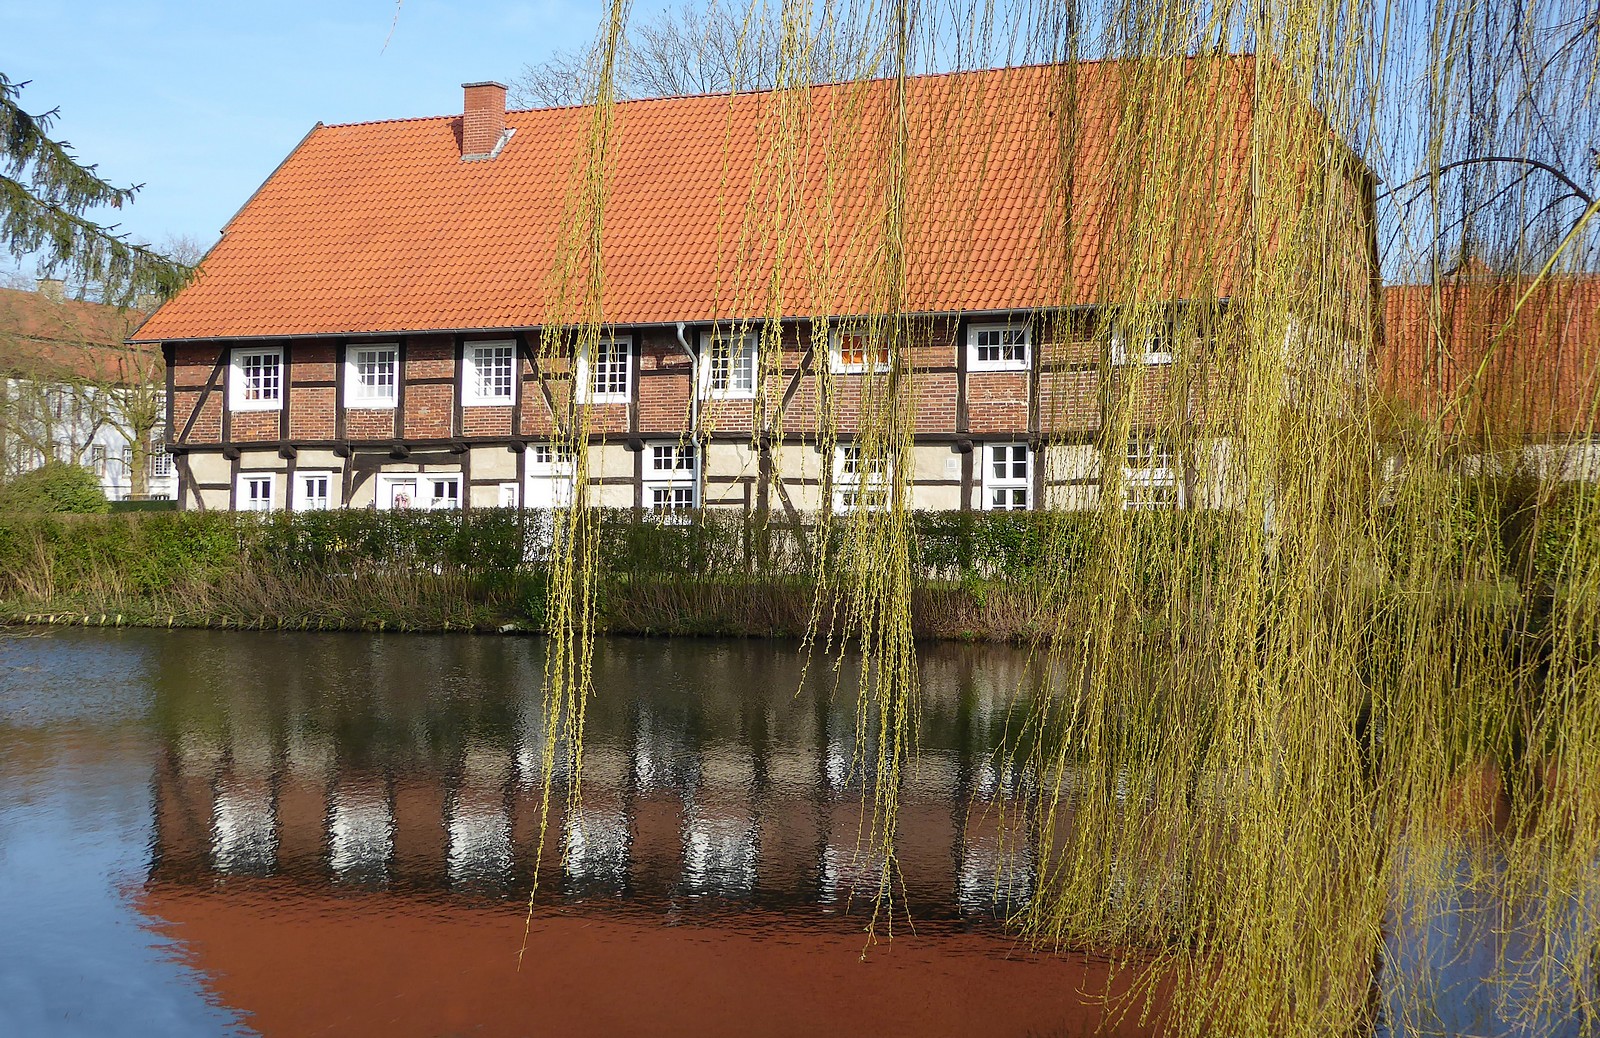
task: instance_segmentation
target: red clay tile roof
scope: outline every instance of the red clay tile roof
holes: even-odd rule
[[[0,373],[31,378],[119,381],[142,377],[159,358],[147,347],[130,347],[123,344],[139,325],[145,313],[85,301],[57,299],[40,292],[0,288]]]
[[[1393,403],[1424,418],[1437,418],[1458,393],[1472,400],[1466,431],[1545,437],[1597,432],[1594,409],[1600,396],[1600,275],[1554,277],[1536,288],[1519,311],[1514,308],[1529,286],[1525,279],[1488,277],[1476,272],[1469,276],[1442,278],[1437,288],[1428,284],[1390,286],[1385,293],[1385,340],[1378,367],[1381,384]],[[1451,407],[1446,421],[1459,429],[1459,410]]]
[[[593,110],[573,107],[508,113],[512,137],[492,161],[460,160],[460,116],[316,127],[230,223],[196,281],[150,319],[137,336],[140,341],[534,327],[576,322],[579,306],[563,302],[552,273]],[[1253,62],[1246,57],[1180,64],[1175,88],[1195,103],[1171,106],[1190,128],[1137,128],[1196,169],[1189,192],[1164,188],[1133,204],[1147,167],[1111,169],[1128,77],[1118,62],[1078,63],[1071,73],[1076,102],[1068,105],[1066,66],[1037,66],[913,78],[909,84],[908,268],[902,310],[916,312],[1009,310],[1094,300],[1115,280],[1136,236],[1117,213],[1142,212],[1176,224],[1175,244],[1216,274],[1197,287],[1170,273],[1158,274],[1160,294],[1226,295],[1242,252]],[[894,83],[877,81],[814,87],[794,94],[768,92],[637,101],[615,106],[604,215],[602,320],[619,325],[750,317],[865,313],[889,308],[872,271],[879,260]],[[1061,174],[1062,119],[1070,107],[1077,141],[1069,177]],[[1194,129],[1193,112],[1213,112],[1214,126]],[[785,135],[785,119],[807,130]]]

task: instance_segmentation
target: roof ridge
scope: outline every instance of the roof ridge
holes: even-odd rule
[[[1104,57],[1069,61],[1042,61],[1019,64],[925,72],[907,76],[908,80],[923,81],[1046,69],[1058,67],[1131,63],[1140,59]],[[792,88],[764,87],[759,89],[733,90],[623,99],[614,102],[614,106],[654,104],[695,100],[749,98],[778,93]],[[317,123],[321,128],[338,129],[459,119],[462,115],[458,112],[429,116],[409,116],[336,123]],[[890,82],[893,76],[876,76],[863,79],[839,79],[809,84],[804,88],[811,90]],[[571,104],[524,108],[507,108],[507,115],[587,109],[593,106],[593,102],[579,102]],[[1249,61],[1255,58],[1253,51],[1212,55],[1183,55],[1181,60],[1188,62],[1207,58],[1228,61]]]

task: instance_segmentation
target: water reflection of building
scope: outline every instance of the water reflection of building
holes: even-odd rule
[[[636,899],[698,898],[767,904],[837,904],[875,894],[883,866],[867,847],[861,797],[873,762],[854,762],[854,703],[779,688],[752,693],[738,661],[696,660],[694,688],[655,688],[638,673],[618,674],[612,699],[603,688],[588,718],[581,799],[567,803],[566,766],[559,769],[541,857],[538,853],[544,729],[528,685],[484,692],[507,702],[473,704],[481,716],[465,724],[453,705],[428,696],[335,703],[315,694],[287,697],[275,713],[227,700],[221,716],[186,717],[180,702],[167,712],[172,728],[154,778],[158,879],[271,874],[310,883],[445,889],[498,895],[527,888],[538,860],[540,889],[577,896],[618,895]],[[922,750],[901,789],[897,850],[900,881],[911,904],[925,913],[992,912],[998,900],[1015,902],[1031,893],[1033,852],[1020,798],[1028,782],[1000,753],[992,690],[975,688],[958,672],[930,682]],[[336,724],[323,715],[335,705],[342,711]]]

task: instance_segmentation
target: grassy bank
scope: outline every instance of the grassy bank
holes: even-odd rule
[[[79,516],[0,515],[0,622],[312,630],[537,632],[543,625],[548,585],[542,557],[558,515],[493,509],[459,513],[345,511],[307,514],[145,513]],[[817,575],[843,572],[843,542],[818,543],[816,527],[765,525],[741,513],[705,513],[683,523],[663,524],[622,510],[603,512],[596,526],[599,620],[606,631],[643,634],[798,637],[810,629],[818,598]],[[1109,530],[1096,513],[921,513],[914,516],[912,620],[918,637],[1022,642],[1052,629],[1061,612],[1105,608],[1105,602],[1075,600],[1070,590],[1077,579],[1104,589],[1104,581],[1088,580]],[[1229,512],[1178,512],[1129,515],[1115,535],[1117,552],[1150,560],[1127,571],[1118,584],[1118,604],[1141,623],[1203,638],[1209,622],[1228,607],[1214,572],[1221,546],[1239,533]],[[1463,570],[1450,585],[1525,616],[1538,613],[1559,588],[1570,531],[1547,519],[1541,529],[1466,508],[1456,528]],[[848,603],[839,588],[824,591],[819,634]],[[1375,606],[1383,599],[1388,563],[1379,550],[1369,572]]]

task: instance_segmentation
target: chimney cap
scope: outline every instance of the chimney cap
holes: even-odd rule
[[[508,89],[505,84],[495,81],[478,81],[476,82],[468,82],[461,84],[463,89],[468,89],[484,87],[492,87],[504,90]]]

